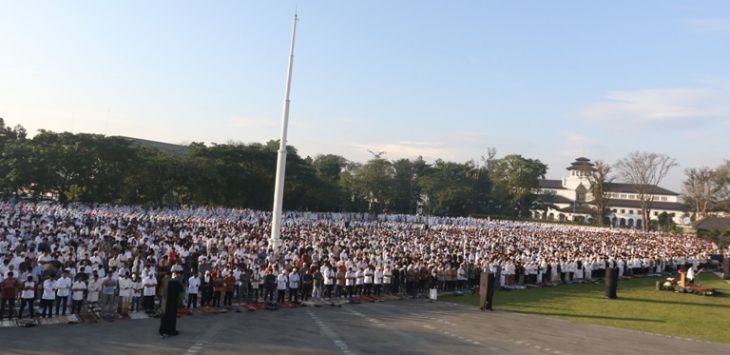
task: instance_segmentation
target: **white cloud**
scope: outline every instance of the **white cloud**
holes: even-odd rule
[[[730,120],[730,90],[714,88],[658,88],[627,91],[615,91],[607,93],[603,101],[587,105],[578,112],[579,116],[594,121],[609,122],[613,124],[632,124],[677,123],[703,123],[709,120]]]
[[[713,34],[730,34],[730,18],[695,18],[693,19],[689,19],[683,20],[683,24],[692,32],[698,33]]]

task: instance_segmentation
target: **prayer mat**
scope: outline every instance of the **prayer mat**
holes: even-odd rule
[[[4,328],[9,327],[17,327],[18,325],[16,320],[12,319],[5,319],[1,321],[0,322],[0,327]]]
[[[22,319],[17,321],[17,325],[21,327],[34,327],[40,325],[40,321],[35,319]]]
[[[150,318],[148,314],[144,312],[133,312],[129,314],[130,318],[130,319],[137,320]]]

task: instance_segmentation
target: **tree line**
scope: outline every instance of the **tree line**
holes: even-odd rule
[[[0,190],[5,197],[54,198],[61,202],[137,204],[152,206],[219,206],[268,210],[272,205],[278,142],[213,144],[192,143],[172,152],[123,137],[41,130],[30,139],[22,126],[8,127],[0,118]],[[511,154],[497,159],[494,149],[480,160],[461,163],[439,160],[429,164],[423,158],[390,160],[377,155],[365,163],[356,163],[334,153],[302,158],[294,147],[288,146],[284,208],[289,210],[338,211],[411,214],[420,213],[450,216],[485,214],[526,217],[535,198],[534,192],[548,167],[538,160]]]
[[[136,204],[156,207],[188,205],[197,206],[219,206],[267,210],[272,208],[278,142],[213,144],[194,143],[171,150],[123,137],[41,130],[30,139],[22,126],[8,127],[0,117],[0,194],[7,197],[53,198],[61,202]],[[531,210],[546,210],[554,205],[549,195],[539,194],[539,180],[545,177],[547,166],[540,161],[515,154],[497,157],[495,149],[489,149],[481,159],[462,163],[440,160],[428,164],[423,158],[390,160],[377,153],[366,163],[354,162],[334,153],[302,158],[294,147],[288,146],[284,208],[290,210],[329,211],[411,214],[417,213],[447,216],[490,215],[511,218],[531,218]],[[605,193],[605,185],[617,178],[636,185],[644,221],[648,221],[654,200],[653,190],[676,164],[675,160],[663,154],[634,152],[612,165],[597,160],[590,176],[588,191],[594,198],[587,203],[594,209],[594,223],[602,225],[610,202]],[[711,212],[730,211],[730,161],[716,168],[687,168],[682,196],[689,209],[699,218]]]

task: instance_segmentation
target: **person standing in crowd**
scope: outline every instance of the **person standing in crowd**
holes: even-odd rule
[[[119,314],[123,317],[129,317],[129,308],[130,302],[132,295],[132,282],[129,278],[129,272],[125,270],[125,273],[118,279],[119,291]]]
[[[392,286],[391,287],[392,277],[392,269],[388,266],[387,265],[383,271],[383,287],[386,295],[390,294]]]
[[[56,278],[55,274],[51,274],[43,283],[43,288],[41,300],[42,314],[42,318],[50,318],[52,315],[53,304],[56,297],[55,290],[56,290],[55,281],[56,283]]]
[[[100,279],[97,271],[93,271],[92,275],[89,280],[87,290],[88,291],[86,299],[88,308],[96,306],[99,301],[99,298],[102,285],[102,280]]]
[[[113,276],[110,272],[102,283],[101,304],[102,302],[102,314],[108,317],[113,316],[116,312],[116,294],[118,282],[112,278]]]
[[[355,271],[351,268],[350,268],[345,275],[346,279],[346,281],[345,286],[347,291],[346,293],[348,298],[352,298],[354,293],[355,285],[356,275]]]
[[[249,302],[258,303],[260,288],[260,283],[264,280],[259,270],[258,265],[251,273],[250,283],[252,300],[249,300]]]
[[[212,300],[212,307],[221,307],[221,300],[224,288],[224,284],[223,279],[217,270],[213,275],[212,282],[213,293]]]
[[[14,313],[15,301],[18,294],[21,288],[21,285],[15,277],[13,271],[8,271],[6,277],[0,284],[0,292],[2,300],[0,302],[0,320],[3,320],[5,313],[6,309],[6,305],[9,305],[8,310],[9,318],[12,319]]]
[[[300,285],[300,276],[298,272],[297,268],[293,268],[291,272],[289,273],[288,277],[289,299],[289,303],[298,303],[298,296]]]
[[[28,305],[30,319],[34,317],[34,303],[36,292],[36,283],[34,280],[32,275],[29,275],[26,280],[22,285],[21,298],[20,310],[17,318],[22,319],[22,315],[26,304]]]
[[[235,289],[236,280],[232,272],[228,272],[223,279],[223,289],[224,293],[223,306],[232,306],[232,301]]]
[[[62,308],[62,315],[66,316],[67,305],[68,301],[68,297],[70,293],[72,282],[69,276],[69,270],[64,270],[62,277],[57,280],[54,285],[56,290],[56,304],[55,313],[57,317]]]
[[[142,297],[142,288],[143,290],[142,281],[139,277],[135,271],[132,275],[131,283],[132,281],[132,297],[131,308],[130,306],[132,312],[139,312],[140,308],[140,305]]]
[[[277,288],[278,284],[277,276],[275,276],[270,268],[267,268],[265,272],[264,281],[264,291],[265,289],[264,298],[264,303],[274,303],[274,293]]]
[[[371,267],[370,266],[366,266],[364,270],[364,277],[363,281],[364,285],[364,295],[369,297],[372,295],[374,279],[374,273]]]
[[[145,277],[143,281],[143,307],[146,312],[151,312],[154,310],[155,300],[157,285],[157,279],[152,273],[148,273]]]
[[[204,275],[201,279],[201,283],[200,290],[202,291],[201,306],[204,307],[210,307],[213,296],[213,278],[211,274],[210,270],[206,270]]]
[[[381,295],[381,290],[383,282],[383,272],[381,266],[378,266],[375,271],[374,274],[374,278],[373,282],[374,286],[374,293],[376,297],[380,297]]]
[[[330,265],[326,264],[322,273],[325,290],[325,298],[330,299],[333,297],[333,292],[335,284],[336,279],[336,275],[333,269]]]
[[[312,298],[316,300],[321,299],[323,293],[324,285],[324,278],[319,268],[313,267],[314,271],[312,275],[313,286],[312,291]]]
[[[87,289],[87,284],[81,279],[84,278],[80,275],[77,275],[74,282],[72,284],[72,302],[71,313],[76,315],[80,314],[83,302],[84,297],[84,293]]]
[[[285,296],[288,284],[288,278],[285,269],[282,269],[276,278],[277,296],[277,303],[285,303]]]
[[[194,272],[193,276],[191,276],[188,280],[187,292],[188,296],[187,301],[187,309],[197,309],[197,301],[200,284],[200,279],[197,272]]]

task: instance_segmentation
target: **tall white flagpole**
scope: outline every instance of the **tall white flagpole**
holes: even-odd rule
[[[269,245],[276,253],[281,245],[281,237],[280,239],[282,211],[285,178],[285,174],[287,135],[289,112],[290,98],[290,93],[292,74],[296,28],[298,18],[296,12],[293,18],[293,26],[291,43],[287,74],[287,79],[283,107],[280,146],[278,151],[276,177],[272,218],[271,235],[269,241]]]

